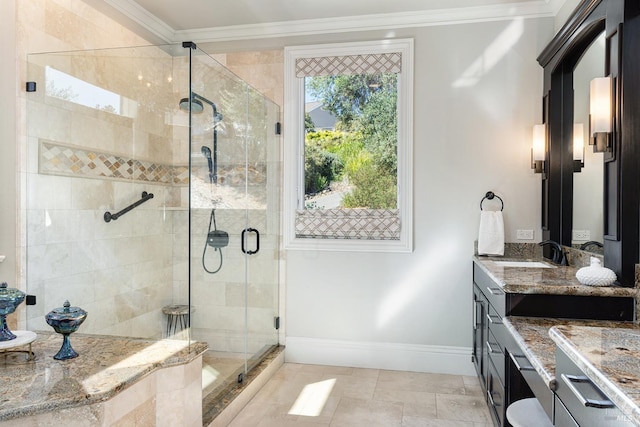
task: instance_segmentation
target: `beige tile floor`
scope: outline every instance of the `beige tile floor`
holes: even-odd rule
[[[311,365],[285,363],[231,423],[232,427],[344,426],[353,427],[395,426],[408,427],[428,426],[457,427],[491,427],[491,419],[477,378],[465,376]]]

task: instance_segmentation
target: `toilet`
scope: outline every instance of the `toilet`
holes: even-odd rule
[[[527,398],[525,399],[519,400],[509,405],[506,412],[507,421],[514,427],[553,427],[553,424],[536,398]]]

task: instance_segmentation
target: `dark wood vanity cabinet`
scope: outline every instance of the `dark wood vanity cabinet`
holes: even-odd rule
[[[506,312],[506,294],[484,271],[474,263],[473,308],[473,350],[472,359],[485,394],[485,399],[489,407],[494,426],[511,426],[506,419],[506,408],[510,402],[526,397],[532,397],[533,393],[519,375],[513,378],[516,368],[510,363],[510,354],[515,352],[516,344],[502,322]]]
[[[526,359],[512,335],[503,324],[503,319],[508,316],[611,320],[632,321],[635,307],[634,297],[614,297],[542,294],[506,293],[477,262],[473,262],[473,342],[472,359],[485,394],[494,425],[498,427],[511,426],[506,419],[506,409],[510,403],[529,397],[536,397],[551,420],[554,416],[554,395],[552,391]]]

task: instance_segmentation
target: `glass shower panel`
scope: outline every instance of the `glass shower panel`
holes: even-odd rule
[[[277,332],[273,324],[277,314],[279,247],[279,138],[275,133],[279,112],[278,107],[206,54],[196,49],[192,62],[192,98],[203,105],[192,105],[191,176],[191,298],[192,304],[191,339],[207,342],[211,350],[203,362],[226,366],[235,373],[244,373],[256,358],[277,344]]]
[[[23,179],[26,189],[26,292],[37,297],[37,305],[25,307],[28,330],[50,330],[43,315],[67,301],[89,312],[79,332],[147,338],[188,338],[208,343],[210,349],[203,358],[203,396],[229,386],[261,356],[278,343],[274,322],[278,312],[280,185],[280,138],[275,132],[280,113],[279,108],[204,52],[174,45],[28,55],[27,81],[36,82],[36,91],[26,95],[28,140]],[[188,330],[167,321],[177,317],[166,315],[191,305]],[[125,209],[144,198],[149,199],[129,211]],[[118,217],[106,222],[105,212]]]
[[[241,249],[241,235],[246,226],[246,194],[244,174],[245,163],[245,143],[242,129],[246,120],[246,90],[243,82],[210,57],[199,50],[194,50],[192,58],[192,78],[191,93],[194,101],[191,112],[191,162],[190,197],[191,235],[190,286],[192,310],[191,315],[191,339],[208,343],[210,350],[204,359],[204,364],[215,365],[218,372],[221,364],[230,370],[224,377],[244,369],[246,328],[244,290],[246,279],[246,256]],[[205,387],[204,394],[210,392]]]
[[[161,46],[28,55],[28,81],[36,82],[36,91],[27,95],[28,146],[26,156],[26,194],[27,291],[37,297],[37,305],[27,307],[27,327],[32,330],[51,330],[44,320],[44,314],[68,301],[83,308],[90,313],[80,332],[160,339],[166,321],[161,309],[173,300],[172,277],[172,221],[167,209],[173,201],[173,124],[171,119],[177,109],[173,96],[173,46]],[[144,192],[154,197],[120,217],[105,221],[105,212],[115,214],[142,198]]]
[[[246,130],[247,164],[246,172],[247,182],[247,205],[248,227],[245,243],[248,253],[246,292],[247,302],[247,344],[249,367],[260,360],[262,356],[278,343],[276,324],[278,312],[279,254],[280,195],[279,188],[279,138],[277,126],[279,119],[279,107],[254,89],[250,87],[248,91],[247,125]]]

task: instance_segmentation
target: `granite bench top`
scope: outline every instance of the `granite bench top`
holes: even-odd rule
[[[622,412],[628,418],[636,425],[640,425],[640,327],[635,325],[626,327],[612,327],[607,325],[593,326],[564,324],[552,327],[549,333],[553,341]]]
[[[593,320],[582,320],[509,316],[503,319],[503,323],[533,367],[552,390],[556,390],[555,358],[556,346],[564,351],[575,364],[617,405],[620,410],[636,424],[640,426],[640,327],[632,322],[620,322]]]
[[[105,401],[157,369],[189,363],[207,350],[205,343],[170,340],[155,341],[123,337],[88,335],[76,333],[71,336],[72,347],[79,353],[79,357],[63,361],[53,360],[62,343],[62,335],[46,332],[38,332],[37,338],[31,345],[36,359],[28,362],[24,353],[0,353],[0,421],[60,409],[96,403]]]
[[[612,285],[604,287],[589,286],[580,284],[575,276],[578,269],[570,266],[555,266],[548,268],[509,267],[500,265],[495,261],[536,261],[547,262],[541,259],[505,258],[475,256],[474,261],[506,293],[529,294],[576,295],[593,296],[626,297],[636,297],[639,289]]]
[[[550,328],[560,325],[567,327],[583,327],[590,326],[614,328],[636,328],[632,322],[621,322],[597,320],[584,320],[553,318],[537,318],[529,317],[509,316],[503,319],[503,323],[529,361],[551,390],[556,390],[555,361],[556,344],[550,335]]]

